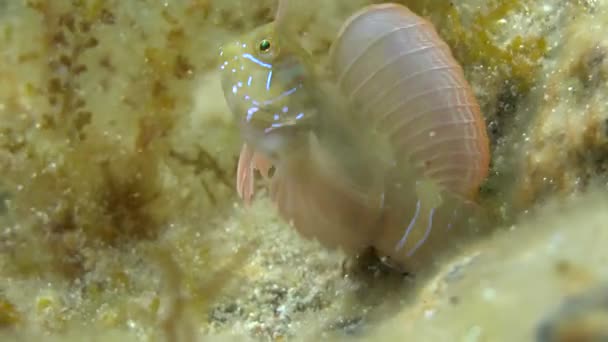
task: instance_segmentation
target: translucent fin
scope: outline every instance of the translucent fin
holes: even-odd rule
[[[239,157],[237,169],[236,188],[238,194],[241,199],[243,199],[246,205],[249,206],[254,192],[253,182],[254,180],[253,169],[252,164],[253,150],[248,147],[247,144],[243,144]]]
[[[332,47],[330,59],[340,88],[362,120],[389,138],[395,155],[402,161],[406,161],[422,175],[434,180],[438,185],[464,197],[468,197],[475,192],[487,175],[489,160],[489,143],[482,114],[461,67],[454,58],[449,47],[440,37],[430,22],[418,16],[403,6],[395,4],[371,5],[355,15],[344,25],[338,38]]]
[[[272,164],[269,159],[268,159],[259,153],[254,152],[253,158],[252,159],[253,163],[253,167],[258,170],[264,179],[267,180],[269,179],[269,172],[272,166]]]
[[[256,152],[246,144],[243,144],[239,158],[237,169],[236,189],[239,196],[244,202],[246,206],[249,206],[255,191],[254,184],[255,177],[254,172],[255,169],[259,170],[261,174],[265,179],[269,179],[269,171],[272,166],[271,162],[264,156]]]
[[[323,166],[317,165],[318,159],[312,158],[299,161],[293,164],[278,167],[270,182],[270,195],[281,217],[292,224],[303,237],[316,240],[326,247],[333,248],[340,248],[349,253],[357,253],[368,247],[373,239],[375,231],[369,227],[376,227],[381,211],[378,201],[374,201],[356,192],[341,179],[339,175],[335,176],[333,171],[323,170]]]
[[[443,201],[441,191],[442,193],[442,189],[433,181],[428,179],[423,179],[416,182],[415,189],[418,199],[422,201],[427,205],[433,208],[437,208],[441,205]]]

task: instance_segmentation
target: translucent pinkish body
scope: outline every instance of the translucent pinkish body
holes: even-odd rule
[[[237,192],[248,204],[254,193],[254,169],[258,169],[270,184],[270,194],[281,216],[290,222],[304,236],[316,239],[328,247],[339,247],[351,253],[358,253],[370,247],[409,271],[416,271],[428,262],[428,257],[449,244],[452,228],[465,225],[470,205],[488,171],[489,145],[483,118],[462,70],[431,24],[400,5],[386,4],[367,7],[354,15],[345,23],[332,47],[330,57],[331,77],[315,74],[306,54],[280,22],[267,25],[223,48],[222,81],[225,97],[239,125],[245,144],[242,149],[237,172]],[[272,178],[267,176],[271,165],[276,169]]]

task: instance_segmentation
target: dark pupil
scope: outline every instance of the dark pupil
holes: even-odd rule
[[[268,40],[262,40],[260,44],[260,50],[263,51],[267,51],[270,47],[271,44],[270,43]]]

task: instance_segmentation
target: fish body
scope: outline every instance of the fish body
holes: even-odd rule
[[[349,19],[332,47],[331,77],[317,73],[310,61],[310,57],[290,34],[275,23],[268,24],[223,47],[221,71],[225,98],[239,126],[244,142],[237,172],[237,190],[248,204],[253,194],[254,169],[258,169],[269,182],[271,197],[281,215],[306,237],[315,238],[328,247],[339,247],[351,253],[358,253],[370,247],[402,268],[412,272],[425,266],[425,258],[444,246],[456,226],[462,226],[467,217],[463,210],[468,207],[487,171],[488,145],[483,119],[461,70],[430,24],[401,5],[371,5]],[[276,169],[271,178],[267,173],[271,165]]]

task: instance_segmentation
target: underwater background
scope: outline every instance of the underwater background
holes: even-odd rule
[[[277,1],[209,0],[135,1],[93,0],[0,0],[0,197],[0,337],[4,340],[188,341],[387,340],[444,341],[593,341],[608,337],[608,77],[608,2],[599,0],[397,1],[432,22],[462,65],[485,116],[491,143],[491,170],[478,202],[490,211],[494,223],[416,276],[402,276],[377,266],[345,271],[345,256],[302,238],[279,218],[263,190],[248,209],[237,199],[234,180],[241,139],[223,97],[218,71],[219,46],[274,19]],[[317,63],[324,63],[340,26],[355,11],[375,1],[353,0],[313,1],[294,20],[304,33],[301,43]]]

